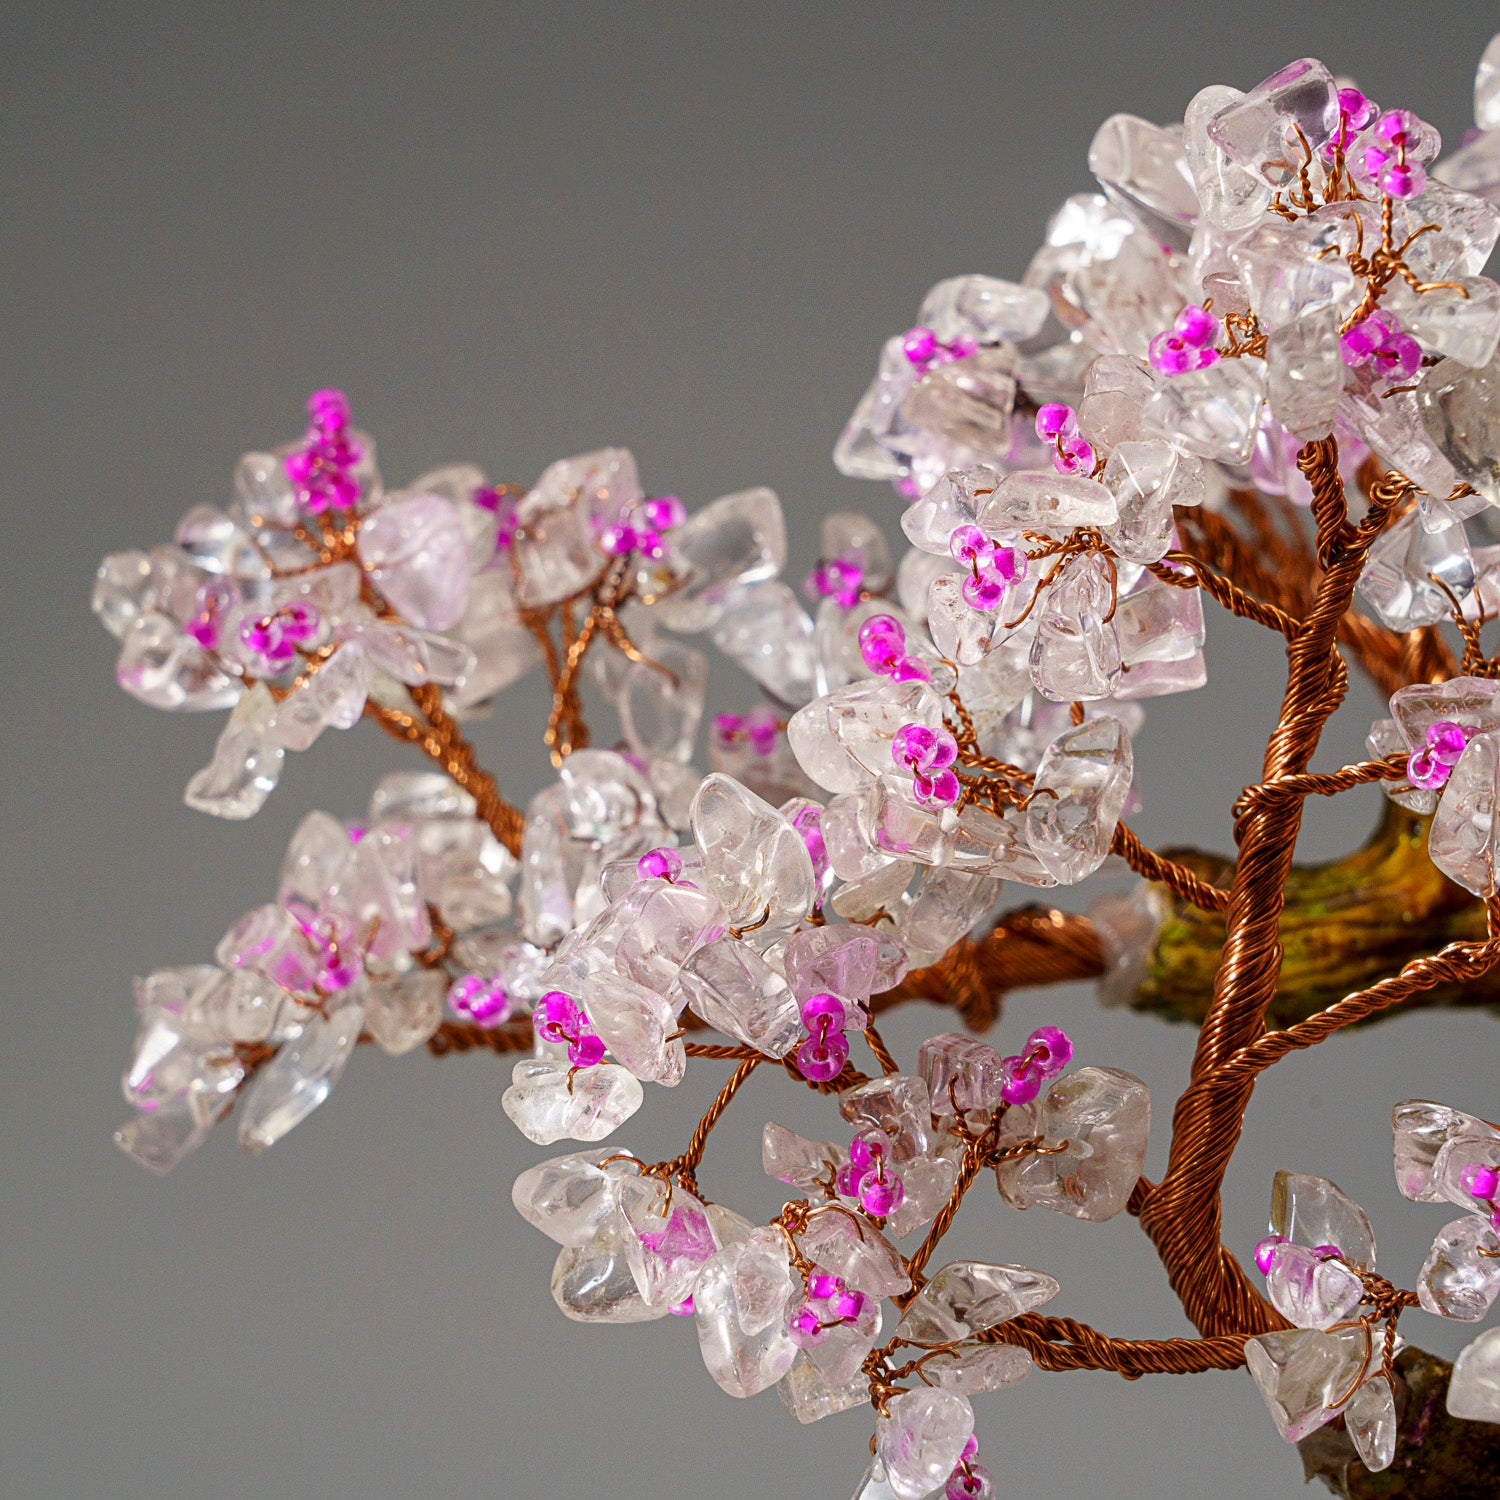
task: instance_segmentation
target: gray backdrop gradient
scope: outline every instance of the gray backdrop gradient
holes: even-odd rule
[[[458,456],[523,482],[553,458],[609,442],[632,446],[650,486],[703,501],[763,481],[783,496],[799,568],[810,562],[819,514],[853,504],[895,521],[890,492],[838,478],[828,452],[888,332],[908,324],[927,285],[957,271],[1019,275],[1056,201],[1088,186],[1086,147],[1097,122],[1116,109],[1174,119],[1202,83],[1249,84],[1309,52],[1458,136],[1468,123],[1471,72],[1500,10],[1486,3],[670,6],[275,5],[11,5],[0,63],[3,146],[4,680],[5,1042],[0,1054],[0,1492],[15,1497],[808,1496],[844,1500],[864,1466],[868,1412],[801,1429],[771,1396],[732,1402],[703,1373],[690,1325],[590,1330],[563,1321],[546,1291],[553,1248],[512,1212],[509,1182],[540,1155],[500,1115],[505,1063],[359,1053],[330,1104],[265,1157],[239,1155],[228,1127],[168,1180],[148,1178],[109,1144],[132,1027],[131,975],[205,958],[228,921],[266,895],[287,836],[311,806],[355,814],[380,770],[414,761],[371,729],[333,736],[289,763],[280,791],[251,826],[226,825],[185,811],[180,788],[209,753],[216,722],[154,714],[115,691],[112,644],[86,614],[92,567],[103,552],[164,538],[190,503],[225,501],[236,455],[292,436],[308,389],[344,384],[394,480]],[[1185,1380],[1045,1375],[977,1402],[984,1454],[1009,1495],[1290,1497],[1300,1479],[1246,1375]],[[1425,1093],[1493,1115],[1493,1022],[1446,1015],[1394,1022],[1284,1062],[1259,1088],[1227,1186],[1226,1237],[1248,1253],[1278,1164],[1333,1175],[1373,1213],[1386,1272],[1409,1284],[1443,1212],[1401,1201],[1390,1178],[1388,1112],[1395,1099]],[[1147,838],[1227,845],[1232,794],[1255,774],[1281,676],[1272,646],[1215,616],[1208,691],[1152,706],[1137,748]],[[1057,1309],[1136,1337],[1188,1331],[1138,1228],[1005,1212],[982,1190],[960,1216],[951,1251],[1046,1266],[1064,1283]],[[1009,1001],[1002,1039],[1054,1018],[1074,1032],[1082,1059],[1129,1067],[1151,1083],[1159,1117],[1147,1170],[1159,1172],[1192,1034],[1100,1007],[1083,987]],[[830,1112],[770,1077],[754,1080],[708,1152],[705,1189],[754,1215],[781,1201],[759,1169],[759,1126],[768,1116],[822,1134]],[[543,702],[533,678],[476,737],[512,795],[541,784]],[[703,1064],[675,1094],[656,1090],[623,1139],[651,1156],[677,1149],[720,1076]],[[1373,792],[1311,816],[1303,852],[1326,855],[1357,841],[1375,814]],[[1355,755],[1375,702],[1360,685],[1319,762]],[[887,1031],[906,1050],[944,1017],[909,1009]],[[748,682],[726,667],[712,683],[714,708],[747,702]],[[1462,1335],[1415,1314],[1410,1335],[1451,1354]]]

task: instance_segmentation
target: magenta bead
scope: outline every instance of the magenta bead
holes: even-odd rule
[[[1330,1243],[1324,1243],[1312,1248],[1312,1254],[1320,1260],[1325,1261],[1329,1260],[1342,1259],[1342,1252],[1339,1247]]]
[[[852,1322],[858,1319],[864,1307],[866,1299],[862,1293],[840,1285],[828,1298],[829,1307],[835,1317],[844,1322]]]
[[[877,614],[866,619],[859,628],[858,641],[863,660],[872,671],[883,672],[904,654],[906,640],[904,627],[891,615]]]
[[[925,664],[916,658],[903,655],[893,663],[885,674],[895,681],[900,682],[915,680],[930,681],[931,675]]]
[[[1171,375],[1182,373],[1194,367],[1194,354],[1174,334],[1162,333],[1155,336],[1148,345],[1148,358],[1153,367],[1162,374]]]
[[[1026,1041],[1025,1053],[1030,1064],[1038,1068],[1044,1080],[1055,1078],[1065,1069],[1073,1057],[1074,1049],[1073,1044],[1067,1034],[1059,1028],[1050,1025],[1037,1028]]]
[[[1026,1066],[1021,1057],[1008,1057],[1003,1060],[1005,1078],[1001,1093],[1002,1102],[1008,1106],[1030,1103],[1036,1098],[1040,1090],[1042,1079],[1039,1071]]]
[[[676,879],[681,873],[683,866],[681,854],[675,848],[659,847],[644,854],[637,860],[637,873],[643,879],[658,879],[670,882]]]
[[[902,351],[909,362],[918,367],[924,367],[932,362],[937,354],[939,346],[933,330],[925,326],[919,325],[907,331],[902,340]]]
[[[603,1058],[606,1049],[602,1039],[592,1032],[584,1032],[568,1045],[567,1053],[570,1063],[577,1067],[584,1068],[596,1066]]]
[[[1490,1201],[1494,1199],[1500,1186],[1500,1173],[1494,1167],[1478,1163],[1465,1166],[1459,1174],[1460,1184],[1470,1195],[1479,1200]]]
[[[1438,760],[1430,749],[1424,746],[1409,757],[1407,764],[1407,776],[1412,786],[1426,790],[1438,790],[1447,783],[1452,768]]]
[[[1457,763],[1467,745],[1471,732],[1458,724],[1447,721],[1441,721],[1430,726],[1426,736],[1427,747],[1439,763],[1451,766]]]
[[[686,508],[677,495],[666,495],[647,499],[644,503],[642,510],[647,525],[657,532],[670,530],[682,524],[686,517]]]
[[[1271,1234],[1259,1241],[1254,1250],[1254,1259],[1257,1269],[1264,1275],[1269,1275],[1281,1246],[1287,1243],[1286,1239],[1278,1234]]]
[[[545,994],[535,1007],[534,1018],[535,1029],[546,1041],[562,1042],[579,1029],[581,1013],[575,1001],[562,991],[552,991]]]
[[[815,1300],[826,1301],[834,1297],[843,1286],[841,1279],[834,1273],[820,1266],[815,1268],[809,1276],[807,1284],[809,1297]]]
[[[964,525],[956,528],[950,537],[949,546],[950,555],[957,561],[967,565],[986,557],[993,546],[988,537],[977,526]]]
[[[1045,440],[1052,440],[1065,433],[1076,429],[1076,421],[1072,408],[1066,404],[1059,402],[1044,403],[1038,408],[1035,424],[1037,435]]]
[[[1217,335],[1217,321],[1206,309],[1196,304],[1189,304],[1182,309],[1174,323],[1174,332],[1187,344],[1196,349],[1206,348]]]
[[[966,1474],[962,1467],[956,1469],[949,1477],[945,1489],[946,1500],[995,1500],[996,1488],[990,1472],[982,1466],[970,1463]]]
[[[816,1034],[822,1026],[835,1033],[842,1032],[847,1024],[847,1011],[843,1002],[837,997],[828,993],[816,993],[808,998],[801,1007],[801,1021],[810,1033]]]
[[[849,1056],[849,1044],[840,1033],[831,1033],[825,1038],[810,1038],[798,1048],[796,1056],[797,1067],[804,1077],[813,1082],[826,1082],[836,1077],[842,1070]]]
[[[671,1305],[669,1311],[671,1315],[681,1317],[692,1316],[695,1311],[694,1299],[691,1294],[681,1301]]]
[[[883,1177],[872,1173],[863,1180],[859,1195],[861,1207],[874,1217],[884,1217],[895,1211],[904,1199],[904,1187],[898,1175],[887,1170]]]
[[[1363,130],[1374,116],[1375,106],[1362,91],[1354,87],[1345,87],[1338,91],[1337,100],[1342,115],[1346,117],[1348,126],[1355,131]]]
[[[802,1349],[810,1349],[824,1342],[828,1335],[828,1330],[822,1327],[820,1316],[810,1303],[803,1302],[791,1315],[788,1322],[788,1335],[792,1342]]]

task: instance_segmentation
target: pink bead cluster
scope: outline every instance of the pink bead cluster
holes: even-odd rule
[[[915,369],[924,374],[943,365],[968,357],[977,352],[978,346],[973,340],[959,338],[947,344],[939,340],[931,328],[919,324],[903,335],[902,350],[907,360]]]
[[[1080,431],[1074,410],[1063,402],[1047,402],[1038,408],[1034,427],[1039,438],[1054,446],[1053,463],[1056,472],[1063,474],[1091,474],[1096,464],[1096,451]]]
[[[1377,107],[1360,89],[1346,86],[1338,91],[1338,103],[1340,110],[1340,125],[1335,135],[1319,149],[1325,161],[1332,162],[1338,152],[1347,152],[1354,136],[1365,129],[1375,118]]]
[[[944,729],[935,729],[919,724],[905,724],[897,731],[892,742],[892,757],[897,765],[912,773],[917,801],[930,806],[950,806],[958,800],[961,788],[956,774],[951,768],[957,759],[958,747],[955,738]]]
[[[1413,786],[1428,790],[1436,790],[1445,785],[1475,730],[1449,721],[1438,721],[1427,728],[1425,743],[1410,756],[1407,765],[1407,776]]]
[[[715,736],[721,746],[730,747],[740,743],[748,743],[757,756],[768,757],[775,751],[780,731],[780,720],[771,708],[761,705],[743,714],[725,712],[716,715],[713,724]]]
[[[453,984],[448,993],[448,1003],[454,1014],[486,1030],[499,1025],[509,1018],[513,1010],[513,1004],[498,975],[488,978],[472,973],[461,978]]]
[[[314,985],[319,994],[333,994],[349,988],[364,974],[363,946],[356,940],[352,926],[345,918],[317,911],[301,902],[289,901],[286,908],[297,922],[314,957],[317,967]]]
[[[1202,305],[1190,304],[1181,309],[1171,329],[1154,336],[1147,348],[1151,365],[1162,374],[1170,376],[1206,367],[1217,361],[1220,357],[1213,345],[1219,331],[1219,321]]]
[[[1464,1190],[1483,1204],[1489,1211],[1491,1227],[1500,1233],[1500,1209],[1496,1203],[1497,1194],[1500,1194],[1500,1173],[1494,1166],[1478,1163],[1472,1163],[1462,1168],[1459,1174],[1459,1181]]]
[[[353,510],[360,500],[360,486],[353,472],[363,455],[362,447],[349,434],[350,409],[343,391],[329,389],[316,392],[308,399],[309,426],[304,442],[284,455],[283,468],[294,488],[300,506],[314,515],[330,510]]]
[[[807,1298],[791,1312],[788,1321],[788,1336],[799,1348],[810,1349],[824,1342],[832,1329],[857,1322],[867,1305],[866,1295],[848,1287],[840,1277],[823,1267],[814,1267],[807,1279]]]
[[[1364,170],[1384,195],[1397,199],[1409,199],[1422,193],[1428,184],[1424,163],[1435,158],[1442,142],[1437,132],[1408,109],[1392,109],[1381,114],[1372,128],[1373,140],[1365,146],[1363,156]]]
[[[567,1044],[567,1056],[573,1067],[593,1067],[602,1060],[605,1050],[604,1042],[593,1030],[588,1017],[571,997],[560,991],[551,991],[544,995],[536,1006],[533,1018],[534,1029],[538,1037],[549,1042]]]
[[[663,555],[665,533],[678,526],[687,518],[684,503],[675,494],[646,499],[629,508],[600,534],[600,544],[609,555],[620,556],[635,553],[650,559],[657,559]]]
[[[1025,577],[1028,560],[1023,550],[991,539],[975,525],[957,527],[950,538],[950,552],[955,560],[969,567],[970,573],[961,586],[962,596],[972,608],[989,612],[998,609],[1011,586]]]
[[[1344,363],[1351,367],[1373,365],[1378,373],[1397,379],[1405,379],[1415,374],[1422,364],[1422,349],[1417,340],[1402,329],[1396,318],[1389,311],[1379,310],[1351,326],[1340,338],[1340,354]]]
[[[852,1139],[849,1152],[850,1162],[839,1172],[836,1185],[840,1194],[857,1200],[861,1208],[872,1217],[884,1218],[900,1207],[905,1198],[904,1182],[889,1161],[891,1142],[883,1132],[872,1128],[861,1132]]]
[[[809,599],[832,598],[843,608],[848,609],[859,603],[863,581],[863,570],[858,563],[847,559],[821,560],[804,581],[804,592]]]
[[[471,500],[477,506],[492,513],[495,517],[496,527],[495,549],[497,553],[508,551],[514,541],[519,525],[519,498],[511,493],[492,487],[485,486],[472,491]]]
[[[249,653],[273,671],[278,671],[294,659],[299,651],[311,643],[317,636],[321,622],[319,611],[307,601],[292,601],[273,612],[262,616],[247,618],[240,625],[238,633],[241,643]]]
[[[947,1481],[944,1491],[945,1500],[995,1500],[997,1489],[992,1476],[986,1468],[973,1462],[978,1453],[978,1441],[976,1436],[971,1435],[956,1466]]]
[[[851,1019],[843,1001],[833,994],[821,992],[810,996],[801,1006],[801,1019],[810,1036],[799,1045],[796,1055],[797,1068],[811,1082],[826,1082],[838,1076],[849,1058],[850,1044],[844,1033]]]
[[[1039,1028],[1029,1036],[1022,1053],[1002,1059],[1005,1076],[1001,1097],[1005,1106],[1027,1104],[1037,1097],[1043,1085],[1056,1078],[1065,1070],[1073,1055],[1074,1049],[1071,1039],[1058,1027],[1048,1025]]]
[[[907,653],[905,629],[893,616],[882,614],[869,617],[859,626],[858,641],[862,658],[871,671],[897,681],[930,680],[930,672],[920,660]]]

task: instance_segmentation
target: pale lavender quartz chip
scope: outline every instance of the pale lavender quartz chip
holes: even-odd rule
[[[918,1051],[918,1070],[926,1083],[933,1108],[942,1114],[963,1114],[973,1110],[991,1110],[1000,1104],[1006,1077],[1001,1055],[994,1048],[974,1037],[952,1032],[928,1038]]]

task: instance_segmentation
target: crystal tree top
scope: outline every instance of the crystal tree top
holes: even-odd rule
[[[834,454],[843,473],[893,484],[909,549],[894,566],[880,527],[859,513],[828,515],[800,592],[790,584],[780,502],[760,488],[694,507],[644,489],[630,453],[610,448],[553,463],[528,489],[455,464],[389,490],[341,392],[315,393],[302,438],[241,460],[229,506],[190,509],[169,544],[105,559],[93,595],[128,694],[163,710],[229,711],[211,761],[186,787],[188,805],[224,819],[250,818],[275,789],[286,755],[368,720],[427,755],[435,769],[386,775],[357,822],[309,813],[263,903],[233,923],[207,962],[139,979],[122,1150],[165,1173],[232,1113],[243,1146],[267,1149],[324,1102],[359,1046],[516,1054],[502,1109],[527,1141],[565,1149],[516,1178],[515,1208],[560,1247],[550,1293],[575,1321],[691,1320],[709,1377],[737,1398],[775,1387],[800,1422],[873,1407],[874,1436],[860,1500],[982,1500],[998,1491],[978,1453],[971,1400],[1043,1368],[1179,1374],[1247,1364],[1283,1436],[1298,1442],[1343,1417],[1344,1471],[1440,1472],[1500,1417],[1500,1331],[1481,1332],[1452,1369],[1443,1427],[1403,1425],[1409,1367],[1396,1324],[1406,1310],[1480,1321],[1500,1294],[1500,1129],[1441,1103],[1396,1106],[1395,1174],[1407,1198],[1457,1206],[1408,1292],[1379,1274],[1365,1213],[1324,1177],[1278,1173],[1268,1236],[1252,1249],[1266,1295],[1219,1240],[1219,1188],[1257,1073],[1289,1053],[1431,987],[1477,980],[1500,959],[1500,667],[1480,643],[1500,582],[1488,512],[1500,502],[1500,287],[1480,274],[1500,233],[1500,37],[1478,71],[1475,132],[1453,154],[1409,107],[1382,107],[1308,59],[1246,91],[1209,86],[1170,127],[1118,115],[1099,128],[1088,160],[1104,191],[1067,200],[1019,283],[967,274],[934,286],[910,329],[893,334]],[[1372,784],[1429,825],[1431,863],[1465,892],[1476,933],[1267,1032],[1281,955],[1277,936],[1303,800]],[[1211,999],[1160,1183],[1141,1177],[1152,1110],[1146,1086],[1045,1026],[1002,1050],[960,1030],[931,1036],[905,1070],[875,1030],[877,1011],[911,995],[949,1004],[983,1030],[1007,985],[1102,974],[1117,992],[1162,955],[1156,927],[1174,909],[1218,921]],[[1238,866],[1219,884],[1134,834],[1133,743],[1147,700],[1204,685],[1205,597],[1286,639],[1287,685],[1259,779],[1236,802]],[[991,1177],[1005,1203],[1091,1221],[1138,1215],[1199,1337],[1132,1342],[1036,1310],[1066,1293],[1045,1270],[936,1255],[967,1193]],[[815,1089],[838,1107],[825,1141],[764,1121],[763,1167],[791,1191],[761,1225],[706,1195],[697,1178],[709,1135],[758,1069]],[[538,667],[553,688],[544,734],[557,777],[522,810],[507,802],[461,727]],[[621,1139],[652,1086],[675,1087],[689,1064],[734,1069],[683,1151],[654,1162]],[[1361,763],[1312,774],[1310,759],[1347,686],[1346,650],[1391,698]],[[1041,890],[1128,868],[1140,879],[1084,917],[1004,904],[1006,882]],[[706,772],[695,762],[709,664],[694,635],[747,671],[764,697],[708,727]],[[613,747],[592,744],[585,695],[613,713]]]

